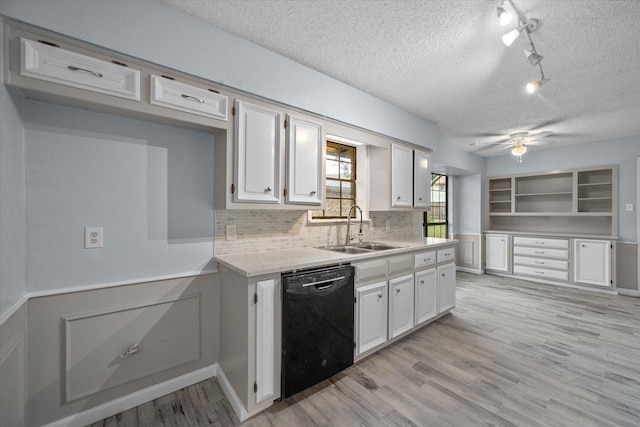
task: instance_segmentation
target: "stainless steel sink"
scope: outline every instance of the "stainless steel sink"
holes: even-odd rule
[[[353,254],[364,253],[394,249],[401,248],[401,246],[397,246],[389,245],[382,243],[368,242],[364,242],[351,245],[340,245],[319,247],[319,249],[323,249],[338,252]]]

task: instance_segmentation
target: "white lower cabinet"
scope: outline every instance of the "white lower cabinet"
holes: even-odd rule
[[[449,263],[437,267],[438,285],[438,314],[455,307],[455,297],[456,275],[455,263]]]
[[[390,302],[389,309],[389,328],[390,338],[393,338],[413,328],[414,324],[414,275],[408,275],[389,280],[389,298]]]
[[[485,269],[497,271],[508,272],[509,270],[509,235],[487,234],[485,244]]]
[[[438,314],[437,285],[438,276],[436,267],[415,273],[415,322],[416,326],[421,324],[433,318]]]
[[[387,341],[387,315],[388,309],[387,286],[387,282],[385,281],[361,287],[356,289],[356,353],[359,354],[375,347]]]
[[[611,241],[600,240],[574,239],[574,282],[607,287],[611,287]]]

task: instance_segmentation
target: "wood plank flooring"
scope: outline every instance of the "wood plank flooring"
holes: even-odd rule
[[[640,426],[640,299],[544,285],[495,276],[457,273],[457,306],[451,314],[371,356],[332,378],[281,402],[242,424],[248,426],[538,426]],[[96,423],[91,426],[234,426],[240,424],[220,389],[216,379],[210,379]]]

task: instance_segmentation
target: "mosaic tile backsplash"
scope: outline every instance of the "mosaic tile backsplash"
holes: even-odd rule
[[[313,247],[343,243],[346,231],[346,224],[320,224],[307,222],[307,211],[228,210],[215,211],[215,234],[214,251],[215,255],[221,255],[302,247]],[[404,239],[420,236],[422,231],[422,212],[370,212],[370,218],[373,222],[373,229],[365,223],[363,232],[365,241]],[[235,240],[226,240],[226,225],[235,225],[236,229]],[[352,235],[358,232],[358,220],[354,220],[351,225]],[[386,220],[390,221],[390,230],[385,229]]]

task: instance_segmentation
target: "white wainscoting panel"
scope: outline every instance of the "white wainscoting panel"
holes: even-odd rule
[[[73,315],[64,317],[66,337],[65,354],[65,389],[67,402],[198,359],[200,355],[200,299],[198,294],[186,297],[165,300],[125,307],[119,307],[92,313]],[[137,344],[138,350],[125,356],[126,351]]]

